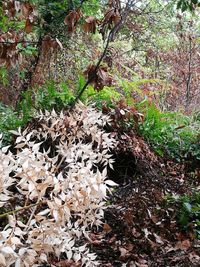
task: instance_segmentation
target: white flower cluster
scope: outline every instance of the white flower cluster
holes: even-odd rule
[[[24,130],[12,131],[16,136],[15,147],[11,149],[7,147],[0,150],[0,208],[6,212],[12,209],[11,200],[18,198],[18,204],[14,208],[15,212],[7,216],[7,225],[0,226],[0,266],[11,266],[20,267],[39,266],[48,261],[50,254],[58,259],[62,256],[69,260],[80,262],[81,266],[97,266],[96,256],[88,250],[87,246],[81,243],[81,237],[89,238],[89,231],[93,225],[101,226],[105,205],[105,201],[109,187],[117,184],[106,179],[108,166],[112,167],[113,160],[110,153],[110,149],[116,147],[116,142],[102,128],[110,119],[101,113],[80,103],[71,112],[58,114],[54,111],[42,113],[38,115],[36,126]],[[18,205],[20,200],[23,205]]]

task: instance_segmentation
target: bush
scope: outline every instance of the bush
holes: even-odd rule
[[[177,213],[177,220],[179,224],[182,228],[184,230],[193,229],[198,239],[199,238],[200,240],[200,193],[198,192],[194,192],[193,194],[189,196],[190,195],[179,196],[175,198],[171,197],[169,202],[176,203],[178,212]]]
[[[1,224],[0,261],[0,266],[12,266],[14,262],[21,267],[48,262],[50,254],[57,258],[63,257],[80,263],[84,266],[96,266],[95,255],[90,253],[83,241],[83,237],[89,238],[89,232],[92,226],[101,226],[103,217],[105,201],[110,186],[116,185],[112,181],[106,180],[107,166],[112,167],[113,160],[109,151],[115,147],[115,140],[102,130],[104,125],[109,122],[109,117],[79,103],[73,111],[56,113],[55,111],[40,113],[36,119],[28,125],[24,131],[11,131],[16,137],[14,147],[8,147],[0,149],[0,167],[1,171],[0,182],[0,207],[5,211],[0,217],[6,220]]]
[[[58,111],[59,111],[64,108],[69,106],[75,98],[72,92],[69,88],[67,84],[67,83],[62,82],[58,84],[57,84],[53,81],[47,81],[43,86],[39,87],[32,88],[22,94],[22,99],[18,106],[18,111],[22,113],[25,118],[30,119],[31,116],[33,116],[35,111],[40,110],[50,110],[54,109]]]
[[[174,158],[178,160],[185,159],[190,156],[200,159],[199,138],[200,122],[197,120],[195,115],[189,117],[178,112],[163,112],[158,109],[155,105],[146,101],[138,105],[138,109],[144,114],[144,120],[140,123],[139,130],[140,134],[144,136],[151,144],[159,155],[163,156],[164,154]]]
[[[50,110],[54,108],[56,110],[60,110],[64,108],[65,107],[69,106],[74,99],[75,98],[72,92],[69,88],[67,84],[67,83],[62,82],[58,84],[56,84],[52,81],[48,81],[45,85],[35,90],[34,91],[34,105],[37,110],[39,109],[46,110]]]

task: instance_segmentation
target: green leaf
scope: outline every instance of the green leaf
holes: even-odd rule
[[[191,212],[192,211],[192,207],[190,203],[184,203],[183,205],[188,212]]]
[[[181,0],[179,1],[178,1],[177,5],[177,9],[181,9],[182,5],[182,2],[184,1]]]

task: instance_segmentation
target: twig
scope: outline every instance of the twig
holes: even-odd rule
[[[37,206],[41,201],[39,197],[38,198],[37,202],[36,202],[33,210],[30,217],[29,218],[29,219],[26,225],[26,230],[28,230],[30,226],[31,221],[36,211],[37,207]]]
[[[37,45],[38,44],[38,40],[36,41],[22,40],[20,41],[0,41],[0,44],[21,44],[19,43],[30,44]],[[49,40],[44,40],[46,39],[42,40],[44,42],[49,42]]]
[[[39,202],[26,206],[22,207],[18,209],[6,212],[7,213],[0,214],[0,219],[1,219],[9,215],[15,214],[21,211],[29,209],[38,205],[40,202]]]

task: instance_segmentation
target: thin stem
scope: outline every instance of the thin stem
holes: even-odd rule
[[[31,208],[36,206],[41,202],[39,202],[26,206],[22,207],[18,209],[6,212],[7,213],[0,214],[0,219],[8,216],[9,215],[15,214],[21,211],[23,211]]]
[[[192,73],[191,69],[192,65],[192,39],[193,38],[189,37],[189,54],[188,69],[188,75],[186,83],[186,108],[188,108],[190,100],[190,88],[192,77]]]
[[[30,228],[30,224],[33,217],[36,211],[37,207],[37,206],[41,201],[42,200],[38,198],[37,202],[36,202],[33,210],[30,217],[29,218],[28,222],[26,226],[26,230],[28,230]]]

